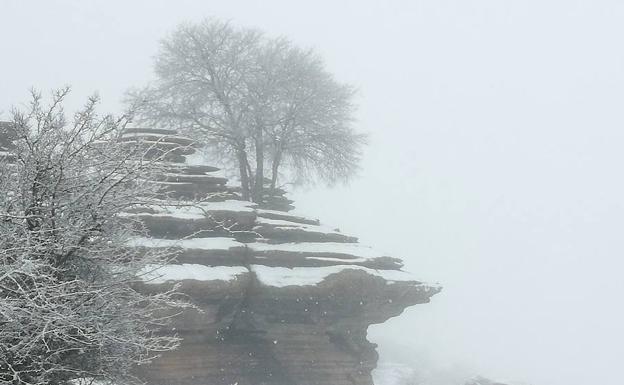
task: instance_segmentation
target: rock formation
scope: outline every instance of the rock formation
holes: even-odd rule
[[[135,240],[135,247],[178,247],[177,264],[160,267],[146,275],[144,290],[162,290],[175,283],[181,283],[181,289],[202,311],[188,311],[176,321],[175,332],[184,339],[181,347],[142,369],[140,374],[149,384],[280,385],[332,384],[336,385],[372,385],[371,372],[377,361],[376,346],[365,339],[368,326],[398,315],[408,306],[427,302],[440,289],[436,286],[422,283],[401,270],[401,261],[384,255],[357,243],[357,239],[322,225],[316,220],[289,213],[292,202],[283,197],[283,191],[274,191],[265,204],[258,205],[236,199],[235,189],[228,188],[224,179],[214,175],[217,170],[202,163],[188,140],[171,132],[134,129],[127,136],[151,142],[159,141],[158,146],[171,151],[171,168],[160,181],[177,201],[171,206],[145,208],[144,212],[134,213],[146,222],[153,238]]]
[[[357,239],[322,225],[316,220],[291,213],[292,205],[281,190],[269,191],[265,203],[259,205],[240,200],[236,187],[231,187],[217,169],[203,162],[190,139],[178,135],[175,131],[133,128],[127,130],[122,139],[126,141],[140,140],[151,148],[148,155],[163,157],[166,170],[153,182],[162,187],[163,201],[125,214],[143,220],[149,230],[149,237],[133,239],[129,246],[141,248],[172,248],[177,251],[176,262],[163,266],[148,266],[138,290],[153,291],[167,290],[176,285],[196,307],[178,316],[171,331],[183,338],[180,348],[164,354],[152,363],[138,368],[138,375],[150,385],[372,385],[371,372],[377,361],[376,345],[366,340],[367,327],[398,315],[408,306],[425,303],[441,289],[437,286],[420,282],[401,270],[401,261],[357,243]],[[2,145],[0,154],[9,150]]]

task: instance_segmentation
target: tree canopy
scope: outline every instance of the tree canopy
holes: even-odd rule
[[[366,136],[354,130],[354,88],[339,82],[326,70],[323,60],[315,51],[301,49],[284,38],[272,38],[255,29],[237,28],[228,23],[212,20],[206,20],[196,24],[183,24],[162,41],[155,63],[156,80],[144,89],[132,92],[130,100],[138,109],[139,120],[154,125],[166,125],[188,131],[203,141],[218,155],[237,164],[244,198],[260,202],[265,186],[276,188],[280,177],[290,180],[297,177],[309,181],[321,180],[330,183],[347,179],[356,173]]]

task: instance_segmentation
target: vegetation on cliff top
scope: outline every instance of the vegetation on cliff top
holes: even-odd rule
[[[348,179],[356,172],[366,137],[354,131],[354,88],[338,82],[326,69],[323,61],[315,51],[301,49],[285,38],[271,38],[256,29],[238,28],[220,21],[206,20],[196,24],[183,24],[162,41],[155,63],[156,80],[144,89],[131,91],[129,101],[137,111],[139,120],[152,125],[168,125],[188,132],[210,146],[220,158],[228,160],[237,165],[244,199],[261,201],[267,178],[270,189],[275,189],[281,175],[288,180],[322,180],[330,183]]]

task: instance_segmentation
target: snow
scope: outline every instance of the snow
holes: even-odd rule
[[[248,269],[242,266],[219,266],[213,267],[197,264],[183,264],[179,265],[147,265],[138,275],[146,284],[160,284],[172,281],[192,280],[201,281],[231,281],[237,278],[238,275],[249,273]]]
[[[170,134],[166,134],[155,132],[148,130],[143,130],[145,131],[133,132],[128,132],[122,133],[121,137],[142,137],[147,136],[156,137],[177,138],[181,138],[187,140],[191,140],[190,138],[177,135]]]
[[[114,385],[110,382],[101,380],[96,380],[92,378],[86,377],[84,378],[80,378],[69,380],[69,383],[73,385]]]
[[[160,141],[164,142],[168,139],[172,139],[188,141],[192,141],[192,139],[183,136],[167,134],[158,133],[145,131],[146,132],[135,132],[123,133],[122,136],[123,138],[140,137],[138,138],[146,137],[150,137],[159,138]],[[158,142],[152,141],[147,142],[157,143]]]
[[[292,218],[295,220],[317,221],[319,220],[306,217],[305,215],[301,214],[291,211],[287,212],[275,210],[262,209],[258,209],[257,211],[259,215],[263,214],[267,214],[278,215],[284,217]]]
[[[206,165],[213,166],[207,162],[206,158],[201,152],[197,151],[192,154],[186,155],[185,158],[185,163],[186,165],[197,166],[202,166]]]
[[[122,213],[118,215],[125,217],[145,216],[156,217],[172,217],[182,219],[196,220],[199,219],[205,219],[205,214],[201,213],[191,210],[164,210],[154,213],[147,212],[129,213]]]
[[[246,246],[242,243],[238,242],[231,238],[221,237],[215,237],[213,238],[193,238],[178,240],[161,239],[151,238],[135,238],[127,243],[129,246],[138,247],[159,248],[178,247],[185,249],[197,249],[221,251],[226,251],[233,248]]]
[[[274,227],[277,229],[289,230],[290,229],[299,229],[304,231],[320,233],[329,234],[337,234],[342,235],[341,233],[329,227],[320,225],[310,225],[291,222],[283,220],[271,219],[266,218],[258,217],[256,221],[259,225],[269,225]]]
[[[183,182],[165,181],[151,181],[149,182],[153,184],[168,185],[175,185],[179,186],[184,185],[192,185],[192,182]]]
[[[413,380],[416,373],[415,370],[404,364],[392,363],[380,363],[372,372],[373,381],[375,385],[400,385],[411,384],[410,380]]]
[[[120,215],[125,216],[143,216],[166,217],[173,217],[183,219],[189,219],[193,220],[200,219],[205,219],[208,214],[212,211],[220,211],[239,212],[254,213],[252,206],[255,205],[251,202],[235,200],[227,200],[220,202],[205,202],[199,203],[189,202],[188,205],[181,201],[178,205],[149,205],[144,208],[156,211],[153,213],[146,212],[142,213],[125,213]]]
[[[246,212],[253,213],[255,204],[253,202],[237,200],[225,200],[227,201],[215,202],[204,202],[197,205],[205,210],[210,211],[221,211],[242,212]]]
[[[322,257],[310,256],[306,256],[305,259],[331,262],[344,263],[363,263],[371,260],[368,258],[347,258],[349,259],[343,258]]]
[[[144,215],[158,217],[173,217],[183,219],[188,219],[193,220],[206,218],[206,213],[198,207],[194,206],[156,206],[150,205],[145,208],[151,209],[155,211],[155,213],[138,213],[132,215]]]
[[[296,286],[311,286],[319,284],[332,274],[336,274],[346,270],[360,270],[365,272],[370,275],[382,277],[388,281],[387,283],[393,283],[399,281],[417,281],[411,274],[402,271],[394,270],[378,270],[352,265],[339,265],[319,267],[296,267],[292,268],[280,267],[272,267],[261,265],[252,265],[251,270],[255,273],[258,280],[265,285],[277,287]]]
[[[315,242],[301,243],[269,244],[257,242],[248,245],[253,251],[262,252],[279,251],[305,254],[310,253],[339,254],[357,257],[363,260],[382,257],[386,255],[370,247],[355,243],[322,242],[314,243]],[[319,257],[310,257],[316,259],[323,259]],[[329,258],[330,261],[335,258]]]
[[[238,200],[224,200],[226,201],[210,202],[190,202],[179,201],[180,206],[176,205],[168,206],[163,206],[163,207],[176,209],[178,207],[184,209],[193,210],[198,213],[202,213],[213,211],[245,212],[252,213],[254,212],[253,206],[256,206],[253,202]]]
[[[215,176],[214,173],[215,172],[198,174],[194,174],[174,173],[168,172],[163,174],[165,175],[163,176],[170,177],[182,177],[192,179],[198,179],[200,182],[202,179],[206,179],[206,177],[219,178],[221,178],[219,176]]]

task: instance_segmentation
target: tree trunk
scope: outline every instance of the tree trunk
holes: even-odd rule
[[[256,169],[254,186],[253,191],[253,201],[257,203],[261,203],[262,202],[264,186],[264,152],[263,133],[262,126],[259,125],[256,129],[255,141],[256,153]]]
[[[246,168],[248,177],[248,189],[250,197],[250,201],[251,200],[253,193],[254,183],[255,179],[254,174],[249,163],[249,161],[247,157],[245,160],[246,164]]]
[[[248,165],[246,152],[244,148],[239,148],[237,151],[237,156],[239,165],[239,169],[241,182],[241,192],[243,200],[250,200],[249,175],[248,176],[247,165]]]
[[[274,157],[272,164],[271,187],[272,191],[276,188],[276,184],[277,182],[279,165],[281,161],[282,152],[281,149],[278,149]]]

